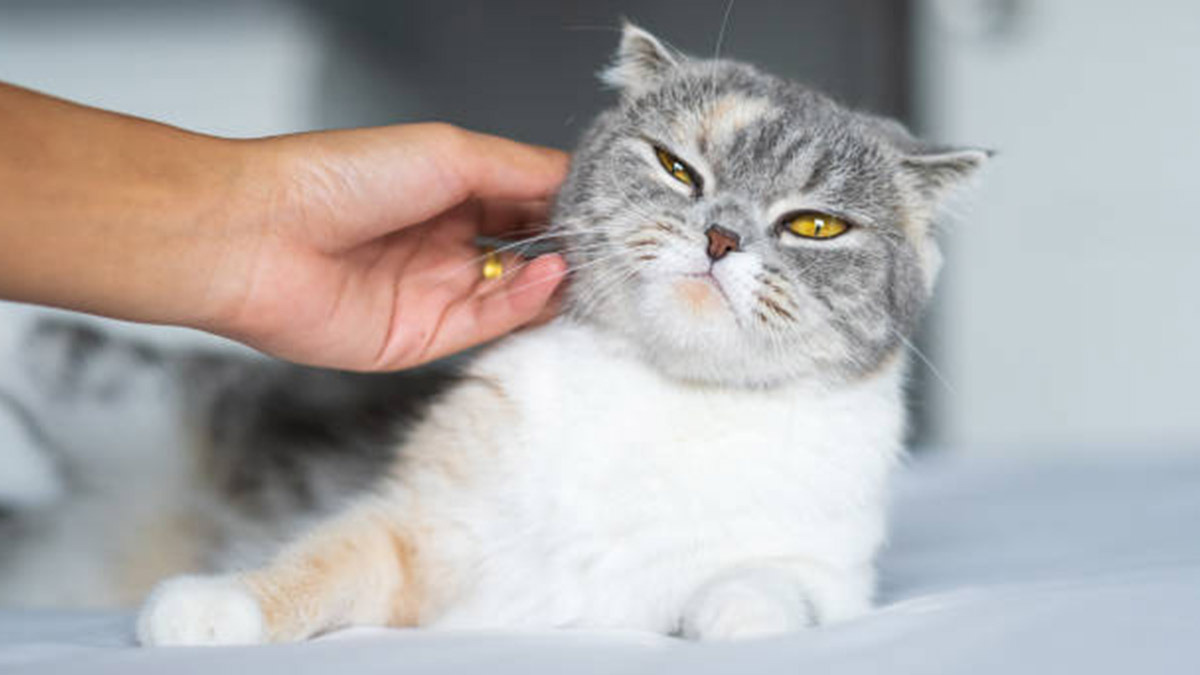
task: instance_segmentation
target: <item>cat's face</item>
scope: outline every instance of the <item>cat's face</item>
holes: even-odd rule
[[[769,385],[803,377],[842,380],[871,373],[905,344],[929,293],[939,260],[929,224],[942,194],[978,166],[986,155],[978,151],[926,152],[895,123],[846,110],[819,94],[730,61],[691,61],[671,52],[642,30],[627,26],[616,62],[605,78],[622,89],[622,104],[600,116],[576,155],[571,176],[558,197],[554,225],[564,233],[564,249],[574,273],[567,306],[570,314],[626,336],[652,364],[676,378],[731,385]]]

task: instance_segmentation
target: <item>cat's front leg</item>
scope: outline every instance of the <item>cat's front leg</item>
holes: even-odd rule
[[[360,509],[327,523],[282,552],[266,567],[242,574],[210,577],[192,576],[166,580],[150,596],[137,619],[137,637],[143,645],[193,645],[248,644],[300,640],[325,631],[351,625],[414,625],[421,599],[417,581],[415,541],[398,526],[374,509]]]
[[[816,625],[848,619],[863,613],[869,607],[873,578],[869,568],[848,572],[836,571],[804,559],[780,558],[745,564],[717,575],[695,591],[685,606],[680,626],[683,637],[702,640],[730,640],[760,637],[798,631]]]

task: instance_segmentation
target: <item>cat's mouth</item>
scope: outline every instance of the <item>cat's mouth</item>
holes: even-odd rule
[[[683,275],[673,282],[673,290],[680,303],[692,314],[698,317],[709,316],[715,312],[726,311],[732,311],[732,303],[721,283],[710,271]]]

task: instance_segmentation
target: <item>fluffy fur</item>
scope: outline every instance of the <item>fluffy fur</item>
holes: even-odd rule
[[[392,624],[443,627],[611,627],[721,637],[798,629],[815,622],[845,618],[866,609],[871,586],[871,557],[882,536],[883,479],[900,446],[902,419],[897,371],[833,391],[809,382],[749,390],[683,384],[647,366],[624,342],[567,321],[508,340],[472,365],[470,378],[449,393],[410,437],[405,456],[378,494],[294,544],[270,565],[240,577],[166,582],[148,602],[138,626],[145,644],[293,640],[348,624]],[[239,584],[268,617],[253,631],[231,635],[223,632],[246,624],[204,611],[211,620],[179,627],[176,616],[210,604],[209,590],[226,598]],[[242,615],[243,599],[229,610]]]
[[[298,640],[339,627],[363,624],[444,628],[582,627],[639,629],[712,640],[767,635],[853,617],[869,607],[873,584],[872,559],[883,538],[885,482],[902,446],[904,348],[930,292],[939,259],[931,222],[943,197],[984,161],[982,151],[925,148],[894,122],[847,110],[818,93],[732,61],[692,59],[668,50],[650,34],[629,25],[605,81],[620,89],[620,104],[598,117],[577,151],[548,235],[566,254],[573,273],[564,317],[545,327],[512,336],[479,355],[423,415],[354,503],[283,548],[265,564],[213,576],[185,576],[166,581],[151,594],[138,619],[142,644],[235,644]],[[786,231],[787,216],[804,210],[834,214],[852,223],[849,232],[829,240],[804,239]],[[708,230],[715,225],[738,242],[735,250],[717,259],[707,253]],[[660,165],[660,149],[689,165],[692,179],[683,183]]]

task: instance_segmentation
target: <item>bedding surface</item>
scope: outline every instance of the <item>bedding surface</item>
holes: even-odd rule
[[[139,649],[132,645],[132,614],[0,611],[0,673],[114,674],[163,673],[490,673],[820,673],[824,675],[892,673],[1151,673],[1200,672],[1200,453],[1135,457],[1131,451],[1123,459],[1082,457],[1052,462],[1032,459],[990,460],[936,457],[913,462],[897,475],[891,542],[880,561],[881,581],[879,608],[864,618],[791,636],[731,644],[694,644],[666,637],[629,633],[438,633],[408,630],[358,629],[336,633],[308,643],[267,647]]]

